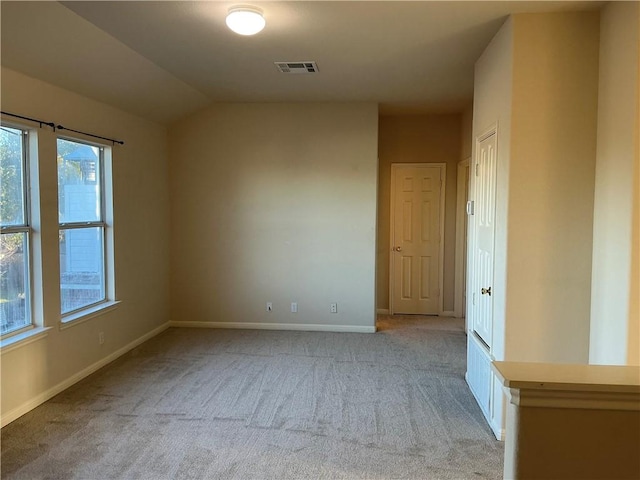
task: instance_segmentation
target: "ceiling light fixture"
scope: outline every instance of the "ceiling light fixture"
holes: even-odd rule
[[[241,35],[253,35],[259,33],[265,26],[266,22],[261,9],[254,7],[245,5],[232,7],[228,10],[228,14],[226,18],[226,25],[233,31]]]

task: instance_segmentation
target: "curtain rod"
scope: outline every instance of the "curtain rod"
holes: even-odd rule
[[[55,124],[52,122],[46,122],[46,121],[33,118],[19,115],[10,113],[9,112],[1,111],[1,114],[33,122],[40,124],[39,125],[41,129],[43,125],[46,125],[50,127],[55,131]]]
[[[55,123],[29,117],[19,115],[3,111],[0,111],[1,114],[37,123],[38,123],[41,129],[44,124],[50,127],[55,131],[58,130],[65,130],[76,133],[91,137],[109,141],[113,144],[117,144],[124,145],[124,141],[119,140],[107,137],[100,136],[85,132],[65,127],[59,124],[57,126]]]
[[[68,128],[61,125],[56,125],[55,128],[59,130],[66,130],[72,132],[78,133],[83,135],[95,138],[106,140],[111,142],[114,144],[118,143],[116,144],[124,145],[124,141],[122,141],[106,137],[104,137],[84,132]]]

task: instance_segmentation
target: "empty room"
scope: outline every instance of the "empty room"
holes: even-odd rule
[[[0,260],[1,478],[6,479],[299,479],[638,478],[640,439],[640,10],[638,2],[330,1],[33,1],[1,1]]]

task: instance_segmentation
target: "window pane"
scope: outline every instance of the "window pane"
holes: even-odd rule
[[[104,276],[104,250],[103,243],[105,230],[101,227],[89,227],[85,228],[60,230],[60,257],[62,314],[66,313],[103,301],[105,297]]]
[[[24,185],[24,170],[23,131],[3,126],[0,129],[0,225],[5,226],[23,225],[26,223]]]
[[[30,324],[28,290],[29,280],[28,257],[28,234],[24,232],[0,235],[0,330],[2,334],[17,330]]]
[[[85,222],[102,221],[100,190],[100,152],[98,148],[93,146],[68,140],[58,139],[57,143],[58,155],[58,173],[59,219],[60,223]]]

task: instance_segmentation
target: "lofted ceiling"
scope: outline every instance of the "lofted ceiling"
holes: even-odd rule
[[[576,1],[554,2],[528,1],[505,2],[463,1],[280,1],[276,2],[182,1],[117,1],[27,2],[1,1],[1,61],[4,66],[166,125],[214,102],[377,102],[382,113],[447,113],[461,111],[472,99],[474,63],[510,13],[598,9],[603,2]],[[235,35],[225,26],[225,15],[230,6],[249,3],[263,9],[267,27],[253,38]],[[309,75],[289,75],[279,72],[273,62],[315,61],[319,71]]]

